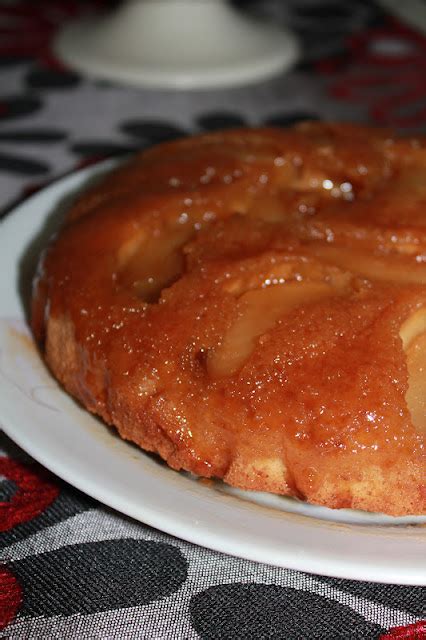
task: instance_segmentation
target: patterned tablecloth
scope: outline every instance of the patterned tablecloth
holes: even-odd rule
[[[13,639],[66,638],[226,638],[349,639],[426,638],[426,592],[425,588],[355,582],[276,568],[220,554],[174,538],[125,517],[105,507],[48,473],[3,435],[0,463],[1,492],[0,515],[0,637]],[[283,126],[305,118],[349,120],[387,124],[412,132],[426,130],[426,37],[401,24],[367,0],[301,0],[250,2],[250,9],[286,22],[300,36],[305,50],[304,61],[289,73],[260,84],[223,91],[184,92],[140,90],[87,79],[62,68],[49,49],[50,39],[64,20],[104,3],[45,0],[41,2],[1,2],[0,11],[0,203],[6,216],[17,201],[59,176],[104,157],[127,152],[182,134],[244,124],[254,125],[265,123]]]

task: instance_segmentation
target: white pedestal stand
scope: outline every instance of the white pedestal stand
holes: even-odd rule
[[[127,0],[119,9],[105,17],[73,23],[60,33],[54,45],[57,55],[70,66],[91,75],[125,83],[155,88],[180,88],[191,89],[233,86],[262,80],[287,68],[294,63],[298,55],[298,46],[293,36],[282,28],[250,19],[234,9],[223,0]]]

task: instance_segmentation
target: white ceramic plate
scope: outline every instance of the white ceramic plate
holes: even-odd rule
[[[46,243],[46,236],[58,223],[58,211],[87,180],[113,165],[109,163],[66,177],[28,200],[0,225],[0,419],[7,434],[32,456],[59,476],[100,501],[128,515],[180,538],[227,553],[275,565],[331,576],[403,584],[426,585],[426,517],[395,518],[346,510],[339,511],[307,505],[291,499],[235,491],[220,483],[203,483],[190,476],[174,472],[152,457],[118,438],[114,432],[80,408],[52,379],[39,357],[26,325],[23,299],[28,301],[28,277],[34,268],[35,258]]]

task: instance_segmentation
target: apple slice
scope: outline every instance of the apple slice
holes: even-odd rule
[[[410,412],[413,424],[420,433],[426,433],[426,308],[421,308],[409,317],[403,324],[400,330],[400,334],[407,360],[408,378],[408,389],[406,395],[406,400],[408,408]]]
[[[137,235],[121,247],[118,257],[118,275],[117,279],[119,286],[132,289],[140,299],[146,302],[156,302],[164,288],[171,285],[182,273],[184,266],[184,257],[181,249],[193,233],[193,226],[185,225],[178,228],[161,232],[157,235],[149,234],[145,231]]]
[[[313,243],[311,246],[312,251],[316,256],[325,260],[330,264],[333,264],[370,279],[374,280],[426,284],[426,262],[415,262],[415,258],[396,254],[384,254],[380,255],[365,251],[353,249],[346,247],[331,246],[324,243]]]
[[[302,282],[291,281],[289,282],[247,291],[238,298],[238,306],[240,314],[237,320],[230,328],[217,348],[209,352],[207,359],[207,371],[211,378],[215,379],[233,375],[239,370],[250,355],[255,345],[256,339],[273,327],[282,316],[300,305],[317,301],[326,297],[341,294],[344,290],[324,281]]]

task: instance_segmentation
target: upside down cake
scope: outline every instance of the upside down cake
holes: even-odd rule
[[[220,479],[236,487],[288,495],[333,508],[348,507],[397,515],[426,513],[426,141],[396,137],[392,132],[359,126],[306,123],[288,130],[244,129],[209,134],[160,145],[137,156],[84,193],[71,208],[61,230],[41,259],[34,286],[32,326],[49,366],[62,385],[89,410],[116,427],[121,436],[162,457],[174,469]]]

